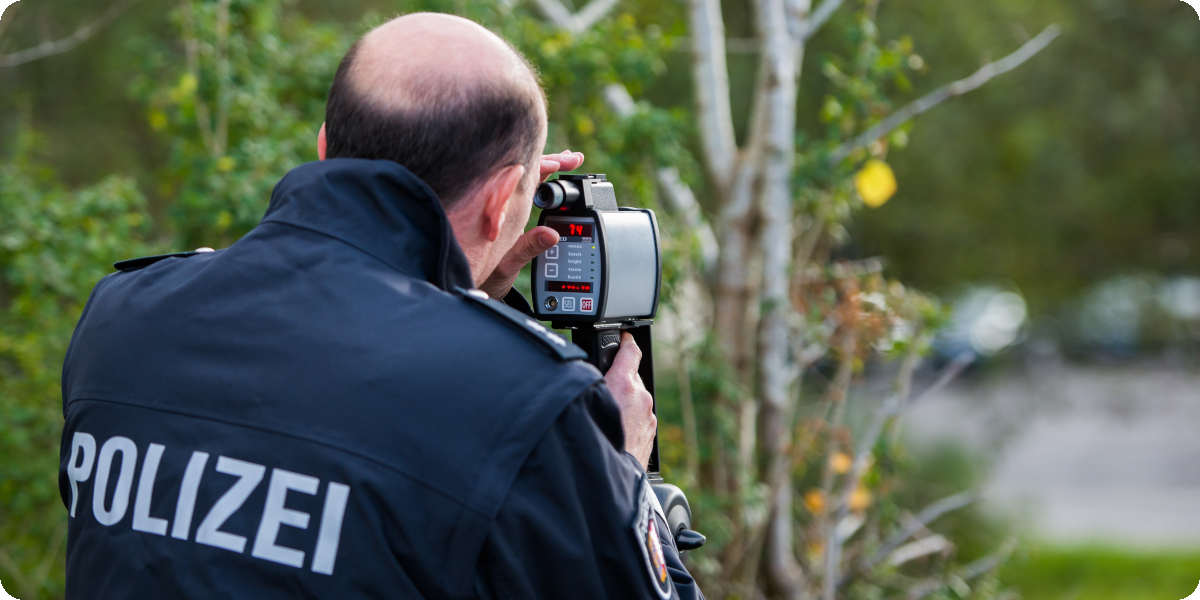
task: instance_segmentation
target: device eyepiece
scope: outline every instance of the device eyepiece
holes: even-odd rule
[[[542,183],[538,186],[534,199],[534,204],[544,210],[555,210],[568,208],[581,198],[581,186],[577,181],[557,179]]]
[[[563,205],[565,198],[565,194],[562,185],[557,181],[550,181],[539,184],[534,199],[534,204],[544,210],[555,210]]]

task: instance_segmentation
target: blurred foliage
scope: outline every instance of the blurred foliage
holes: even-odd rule
[[[893,274],[923,289],[947,294],[968,283],[1014,284],[1028,300],[1033,316],[1056,312],[1089,285],[1115,275],[1144,271],[1169,275],[1197,271],[1200,218],[1190,192],[1199,186],[1200,126],[1195,110],[1199,68],[1194,16],[1182,2],[1136,3],[1113,0],[1083,2],[1024,0],[988,4],[935,0],[914,4],[882,2],[871,32],[854,10],[843,10],[812,40],[801,82],[799,129],[807,139],[837,135],[841,128],[973,71],[983,61],[1013,49],[1044,23],[1061,22],[1066,34],[1033,62],[920,118],[920,127],[894,132],[887,144],[910,149],[889,160],[900,186],[888,205],[858,215],[848,256],[884,255]],[[130,95],[130,81],[151,75],[151,86],[166,93],[186,71],[179,33],[167,16],[178,4],[145,0],[76,51],[0,72],[0,111],[25,113],[45,139],[36,156],[55,165],[67,183],[85,185],[110,172],[137,175],[153,207],[161,211],[193,166],[179,163],[167,189],[151,184],[167,160],[180,161],[168,147],[177,142],[151,129],[146,88]],[[386,4],[371,0],[326,3],[304,0],[256,8],[286,30],[317,22],[329,35],[348,36],[361,30],[364,12],[386,16],[409,8],[442,9],[480,18],[517,43],[544,72],[556,111],[566,98],[592,109],[601,105],[596,83],[619,77],[654,106],[643,123],[612,129],[613,121],[591,117],[574,123],[557,116],[551,149],[600,137],[630,137],[617,131],[658,131],[662,118],[683,121],[672,144],[655,144],[654,156],[685,157],[671,145],[691,143],[690,125],[677,111],[690,109],[687,43],[661,43],[684,35],[683,2],[626,2],[596,29],[567,44],[540,19],[525,19],[531,3],[445,1]],[[64,33],[95,15],[94,4],[44,0],[14,4],[0,27],[0,52],[14,51]],[[338,51],[291,51],[269,46],[241,50],[256,57],[255,68],[293,75],[308,62],[317,73]],[[275,140],[299,161],[316,159],[311,145],[321,110],[315,99],[294,133],[283,134],[290,121],[266,125]],[[756,57],[735,50],[728,60],[738,120],[747,113]],[[865,67],[891,76],[879,80],[889,101],[830,79],[825,62],[850,75]],[[732,37],[752,37],[748,5],[726,1],[726,26]],[[872,61],[841,59],[870,35],[882,39]],[[289,164],[275,148],[257,148],[249,160]],[[338,44],[315,36],[305,43],[289,35],[287,49]],[[0,117],[0,139],[13,139],[17,126],[12,117]],[[827,209],[836,213],[857,199],[848,188]],[[242,182],[224,185],[226,192],[270,184]],[[801,152],[798,162],[816,169],[821,162]],[[641,160],[621,156],[612,173]],[[636,22],[621,35],[620,12]],[[324,89],[328,78],[295,83]],[[695,169],[684,169],[688,182],[702,184]],[[624,145],[639,151],[645,136]],[[210,246],[221,240],[195,240]]]
[[[1034,316],[1073,311],[1073,301],[1090,285],[1114,276],[1144,271],[1166,275],[1195,274],[1200,263],[1200,205],[1195,200],[1200,181],[1200,112],[1200,42],[1194,12],[1182,2],[1012,0],[998,4],[935,0],[918,3],[883,3],[879,23],[883,30],[912,34],[921,44],[930,68],[941,74],[968,74],[979,66],[979,59],[1019,45],[1040,23],[1061,22],[1065,35],[1017,74],[1008,75],[923,117],[910,136],[909,150],[895,157],[900,189],[890,205],[864,214],[855,223],[856,252],[886,256],[898,277],[923,288],[948,294],[969,283],[1014,284],[1027,299]],[[918,92],[937,83],[928,80],[915,86]]]
[[[821,413],[873,369],[887,370],[924,347],[943,316],[935,302],[884,276],[873,261],[838,260],[882,253],[903,281],[946,291],[964,280],[1014,280],[1037,306],[1050,307],[1096,279],[1134,266],[1154,270],[1194,269],[1200,223],[1187,193],[1196,188],[1197,139],[1195,26],[1185,5],[1153,7],[1103,0],[1082,4],[1025,0],[993,5],[935,0],[918,5],[852,1],[811,44],[801,84],[796,181],[803,215],[824,233],[811,250],[815,269],[793,297],[806,337],[797,346],[824,348],[807,374],[795,437],[796,518],[804,560],[816,560],[825,533],[810,525],[829,515],[825,471],[838,483],[864,418],[829,424]],[[452,11],[485,23],[522,50],[538,68],[551,105],[550,152],[567,147],[588,153],[587,170],[619,174],[622,203],[657,207],[654,168],[675,165],[710,212],[714,205],[696,160],[689,71],[682,3],[628,0],[589,31],[573,36],[550,26],[527,3],[436,0],[385,4],[375,1],[201,0],[175,3],[143,2],[77,51],[0,72],[0,141],[0,401],[6,425],[0,434],[0,576],[23,598],[61,595],[63,514],[55,480],[60,412],[57,371],[87,291],[115,260],[154,251],[228,245],[256,223],[278,178],[296,164],[315,159],[315,138],[330,77],[351,39],[400,9]],[[689,444],[702,466],[737,439],[736,424],[706,400],[740,393],[710,338],[677,350],[681,372],[659,374],[666,474],[688,485],[704,475],[685,471]],[[958,452],[910,458],[890,434],[881,437],[850,507],[863,521],[846,548],[850,561],[870,552],[916,508],[973,484],[976,474]],[[1069,35],[1019,78],[1009,75],[930,114],[917,128],[903,127],[853,158],[886,157],[867,182],[888,194],[856,193],[851,167],[828,165],[829,149],[926,89],[974,70],[982,57],[1010,50],[1027,37],[1010,24],[1066,23]],[[883,597],[911,578],[934,576],[992,550],[998,533],[966,511],[937,523],[953,549],[850,587],[855,598]],[[763,489],[752,486],[736,500],[706,488],[688,490],[710,545],[690,559],[714,597],[721,597],[722,553],[738,534],[727,510],[735,502],[763,512]],[[0,26],[0,53],[26,47],[93,16],[92,3],[17,3]],[[699,251],[692,233],[665,217],[664,297],[670,302],[683,292]],[[729,60],[739,132],[743,133],[756,58],[735,52]],[[633,118],[617,118],[599,93],[611,81],[624,83],[639,101]],[[965,588],[949,580],[941,597],[987,598],[999,592],[994,578]],[[726,2],[727,30],[736,37],[753,35],[745,4]],[[684,427],[683,401],[692,398],[700,430],[713,435],[693,445]],[[832,376],[844,362],[852,378],[834,387]]]
[[[146,124],[165,141],[167,156],[155,179],[158,196],[171,199],[168,214],[177,245],[184,247],[225,247],[258,223],[274,185],[282,173],[313,158],[314,141],[331,75],[352,38],[344,29],[286,17],[284,2],[226,1],[185,3],[170,11],[170,21],[184,47],[146,36],[133,38],[128,45],[144,64],[130,84],[130,95],[145,105]]]
[[[1002,572],[1004,580],[1011,582],[1024,600],[1081,600],[1099,598],[1110,600],[1156,600],[1182,598],[1189,595],[1196,587],[1197,567],[1200,563],[1200,553],[1193,549],[1165,550],[1158,551],[1101,546],[1056,547],[1050,546],[1034,546],[1020,552]]]
[[[62,552],[67,533],[57,483],[57,451],[62,415],[59,393],[60,367],[76,320],[98,276],[109,271],[114,257],[148,250],[143,241],[149,230],[145,200],[132,178],[112,175],[81,189],[68,190],[59,183],[54,171],[29,163],[28,156],[37,141],[28,131],[18,137],[14,154],[0,169],[0,307],[0,412],[5,420],[0,432],[0,535],[0,573],[14,593],[24,593],[26,598],[62,595]]]

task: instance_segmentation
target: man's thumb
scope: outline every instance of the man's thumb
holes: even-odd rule
[[[636,373],[640,364],[642,353],[634,340],[632,335],[627,332],[622,332],[620,346],[614,358],[609,370],[611,372],[621,373],[625,372]]]
[[[508,253],[502,263],[502,269],[508,273],[516,273],[531,260],[558,242],[559,236],[554,230],[544,226],[540,226],[532,229],[521,236]]]

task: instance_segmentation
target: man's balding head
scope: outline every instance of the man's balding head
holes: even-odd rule
[[[455,16],[431,13],[416,13],[396,18],[369,32],[349,50],[339,66],[326,104],[326,157],[385,159],[399,162],[432,187],[447,208],[462,198],[472,187],[495,170],[512,165],[531,167],[535,171],[545,133],[544,99],[534,73],[525,60],[501,38],[472,21]]]

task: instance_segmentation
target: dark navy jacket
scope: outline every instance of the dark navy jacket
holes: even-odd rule
[[[394,162],[337,159],[300,166],[278,183],[262,224],[226,250],[123,264],[96,286],[77,327],[63,369],[64,426],[59,483],[69,516],[67,595],[72,598],[364,597],[429,598],[653,598],[659,596],[634,522],[645,506],[645,475],[624,447],[619,412],[596,369],[578,359],[583,353],[523,315],[474,293],[468,266],[436,197],[421,181]],[[672,598],[700,595],[665,535],[662,555],[669,568]]]

